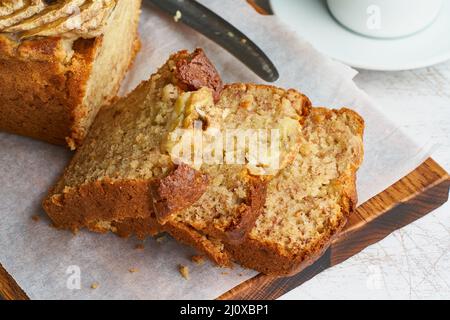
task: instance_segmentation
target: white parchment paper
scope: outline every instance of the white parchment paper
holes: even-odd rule
[[[213,299],[257,273],[237,267],[231,270],[218,268],[208,263],[198,267],[189,260],[194,251],[167,238],[160,242],[151,239],[145,240],[145,250],[135,250],[139,241],[132,238],[125,240],[112,235],[98,235],[83,231],[75,236],[70,233],[53,229],[41,208],[40,204],[48,189],[56,180],[72,155],[65,149],[18,136],[0,133],[0,262],[32,299]],[[241,0],[207,0],[201,1],[236,26],[252,39],[267,53],[277,66],[281,76],[276,85],[298,89],[308,95],[316,106],[339,107],[348,106],[360,113],[366,121],[365,147],[366,151],[365,162],[358,175],[358,187],[360,203],[368,200],[417,167],[429,154],[429,146],[417,146],[394,124],[389,121],[367,95],[356,87],[352,80],[357,72],[320,54],[313,47],[301,39],[277,18],[258,15]],[[149,6],[144,5],[140,29],[143,46],[135,64],[124,84],[122,94],[132,90],[141,80],[146,79],[176,50],[202,47],[218,68],[226,82],[263,82],[229,54],[199,34],[163,15]],[[178,274],[178,264],[189,266],[191,278],[188,282]],[[36,222],[31,219],[35,214],[42,218]],[[98,283],[98,289],[91,289],[92,283]],[[76,288],[79,270],[80,288]],[[138,269],[132,274],[129,269]]]

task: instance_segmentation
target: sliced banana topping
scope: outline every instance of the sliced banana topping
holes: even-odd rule
[[[76,13],[80,6],[84,4],[85,0],[67,0],[58,2],[52,5],[47,6],[45,9],[29,18],[21,21],[14,25],[4,29],[4,32],[9,32],[13,33],[26,31],[32,29],[48,24],[58,19],[63,17],[67,17]]]
[[[0,12],[9,12],[9,15],[0,15],[0,32],[15,34],[18,39],[23,39],[41,36],[60,36],[66,38],[74,38],[78,37],[89,38],[95,37],[103,33],[103,28],[115,7],[118,0],[69,0],[49,1],[45,2],[41,0],[23,0],[22,6],[4,1],[0,2]]]
[[[18,8],[10,14],[0,17],[0,30],[2,30],[34,15],[37,14],[45,8],[46,4],[41,0],[25,0],[22,6]]]
[[[15,11],[24,6],[24,0],[0,0],[0,17],[1,17],[12,14]]]

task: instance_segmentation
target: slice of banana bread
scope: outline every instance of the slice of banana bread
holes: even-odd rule
[[[299,154],[292,165],[283,170],[268,186],[267,199],[264,210],[258,219],[255,226],[248,235],[247,239],[242,245],[225,244],[226,249],[234,260],[246,267],[252,268],[266,274],[281,275],[293,274],[300,271],[315,261],[326,249],[344,226],[348,217],[353,211],[357,202],[356,181],[356,172],[363,160],[363,137],[364,123],[361,117],[350,109],[332,110],[321,108],[314,108],[306,121],[303,131],[304,138]]]
[[[208,86],[215,90],[221,90],[221,80],[214,68],[200,49],[192,54],[183,51],[173,55],[163,67],[147,81],[143,83],[128,96],[120,100],[111,107],[103,108],[98,115],[83,145],[76,153],[64,174],[43,203],[45,209],[57,227],[75,230],[85,227],[95,231],[107,231],[113,222],[128,218],[146,218],[153,210],[152,194],[157,196],[161,205],[178,210],[190,205],[204,192],[208,182],[207,176],[183,164],[175,165],[168,154],[161,151],[161,142],[167,131],[167,121],[178,95],[186,88],[200,85]],[[199,82],[193,83],[192,79],[203,79]]]
[[[31,137],[52,143],[66,145],[73,149],[81,144],[100,107],[110,103],[115,98],[121,83],[139,48],[137,30],[140,11],[141,0],[57,0],[53,1],[35,0],[2,0],[0,7],[0,130]]]

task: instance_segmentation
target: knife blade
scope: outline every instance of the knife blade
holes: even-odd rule
[[[270,82],[274,82],[279,78],[279,74],[275,66],[263,51],[251,40],[235,27],[212,11],[201,4],[194,0],[146,0],[173,17],[177,21],[182,22],[205,36],[215,42],[228,51],[243,63],[256,74],[264,80]]]

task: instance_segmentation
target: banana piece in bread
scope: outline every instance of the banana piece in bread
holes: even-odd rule
[[[23,0],[13,1],[5,0],[0,2],[0,99],[0,130],[31,137],[55,144],[68,145],[72,150],[81,144],[100,107],[111,103],[115,98],[121,83],[139,48],[137,30],[140,11],[141,0],[58,0],[54,1],[32,0]]]

